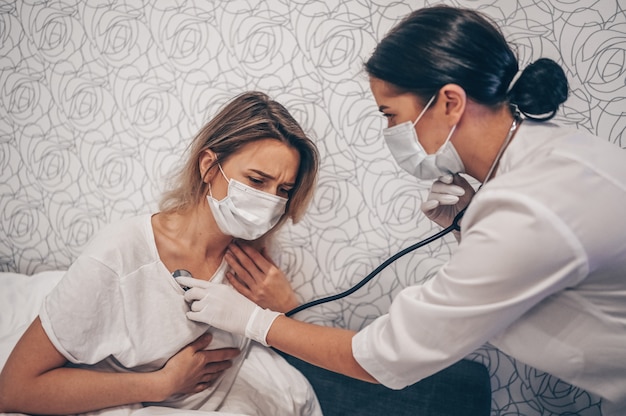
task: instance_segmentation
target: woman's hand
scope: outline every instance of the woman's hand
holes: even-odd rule
[[[225,257],[233,272],[227,272],[227,279],[236,290],[261,307],[275,311],[285,313],[300,305],[297,297],[285,275],[266,255],[264,250],[260,252],[245,243],[231,243]]]
[[[177,354],[170,358],[160,373],[167,387],[164,399],[175,394],[188,394],[200,392],[213,385],[225,371],[232,366],[232,360],[241,352],[235,348],[227,348],[212,350],[204,350],[209,346],[212,339],[211,334],[204,334],[196,340],[180,350]]]

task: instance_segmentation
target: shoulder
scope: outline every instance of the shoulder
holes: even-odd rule
[[[615,195],[623,194],[626,187],[626,150],[607,140],[593,135],[586,131],[560,126],[550,122],[542,123],[524,121],[512,143],[503,155],[496,177],[484,185],[481,193],[485,194],[490,192],[503,190],[514,191],[539,199],[551,206],[560,205],[561,202],[574,207],[582,194],[591,198],[602,193],[607,187],[615,187]]]
[[[110,246],[119,247],[130,241],[144,237],[146,224],[149,224],[150,215],[141,215],[123,219],[109,224],[96,232],[85,249],[86,253],[106,247]]]
[[[123,274],[137,265],[155,261],[158,257],[151,228],[150,213],[124,219],[108,225],[99,231],[92,239],[80,257],[87,258],[104,265]]]
[[[570,126],[564,126],[551,122],[535,122],[526,119],[522,124],[502,159],[504,164],[515,164],[521,161],[525,163],[545,157],[561,157],[568,158],[575,162],[588,160],[592,163],[598,164],[608,158],[608,163],[614,163],[613,160],[620,160],[622,165],[626,159],[626,151],[608,140],[583,129],[577,129]]]

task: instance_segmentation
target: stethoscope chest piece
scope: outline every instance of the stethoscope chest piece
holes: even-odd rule
[[[190,272],[184,269],[176,269],[172,274],[173,278],[175,279],[182,276],[189,277],[193,277]],[[183,290],[186,291],[190,289],[190,288],[186,286],[180,285]]]

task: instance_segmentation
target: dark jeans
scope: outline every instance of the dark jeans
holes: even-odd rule
[[[324,416],[336,416],[357,415],[361,416],[378,415],[401,416],[490,416],[491,396],[490,378],[486,367],[480,363],[463,360],[415,384],[400,390],[393,390],[377,384],[373,384],[350,378],[309,364],[296,358],[281,353],[288,361],[305,375],[313,387],[318,397]]]

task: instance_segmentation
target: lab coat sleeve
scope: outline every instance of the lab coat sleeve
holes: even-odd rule
[[[40,317],[44,330],[57,350],[71,362],[77,364],[95,364],[111,355],[117,354],[129,345],[124,318],[124,310],[120,292],[119,277],[109,267],[84,254],[75,261],[57,286],[45,299],[40,312]]]
[[[524,313],[552,294],[578,283],[588,274],[587,257],[580,243],[562,220],[545,206],[525,195],[500,190],[477,194],[463,221],[462,241],[453,256],[431,280],[420,286],[409,287],[401,291],[390,307],[390,311],[354,336],[352,344],[354,356],[361,366],[380,382],[390,388],[399,389],[425,378],[463,358],[509,326],[512,322],[523,318]]]

